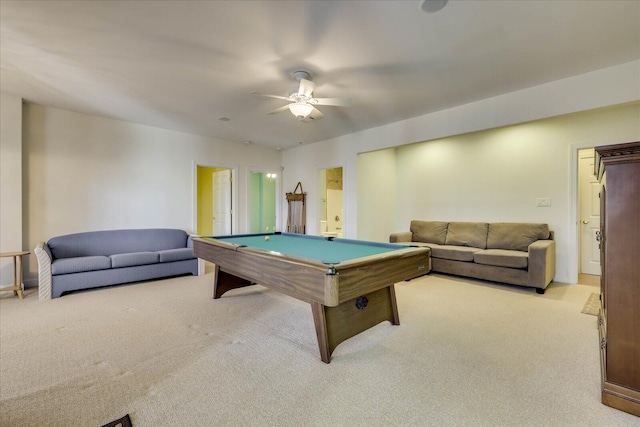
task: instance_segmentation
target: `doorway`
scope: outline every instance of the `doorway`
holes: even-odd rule
[[[594,148],[578,149],[578,215],[579,283],[598,278],[590,277],[581,277],[581,275],[594,276],[600,276],[600,251],[598,237],[600,226],[600,185],[594,173]]]
[[[196,178],[196,207],[197,217],[196,234],[203,236],[221,235],[232,234],[235,230],[233,212],[234,201],[233,194],[233,170],[228,168],[223,167],[207,166],[197,165]]]
[[[343,224],[343,167],[337,167],[335,168],[323,169],[319,171],[319,193],[320,197],[319,210],[319,234],[325,236],[343,237],[344,233]]]
[[[213,231],[213,235],[228,235],[232,234],[232,216],[231,201],[232,175],[230,170],[227,169],[223,170],[212,172],[212,183],[213,181],[212,195],[213,203],[212,201],[213,217],[212,221]]]
[[[277,183],[278,177],[277,173],[267,172],[249,171],[249,213],[248,217],[249,225],[248,227],[249,233],[254,233],[275,232],[277,221]]]

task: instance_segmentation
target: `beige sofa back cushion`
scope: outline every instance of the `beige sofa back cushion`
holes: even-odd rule
[[[412,241],[428,243],[434,243],[442,245],[445,244],[445,240],[447,233],[448,222],[412,220],[410,224],[410,230],[412,234]]]
[[[550,235],[547,224],[521,223],[490,223],[489,228],[487,242],[487,249],[501,249],[527,251],[530,244],[538,240],[542,240],[549,239]]]
[[[473,247],[482,249],[486,249],[487,245],[487,236],[488,224],[486,223],[470,222],[449,222],[445,244],[449,245]]]

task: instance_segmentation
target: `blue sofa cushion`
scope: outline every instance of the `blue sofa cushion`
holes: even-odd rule
[[[159,258],[158,253],[154,252],[137,252],[133,253],[127,253],[115,254],[110,256],[112,268],[119,268],[158,263]]]
[[[111,258],[104,256],[86,256],[88,257],[65,258],[56,260],[52,263],[51,268],[52,275],[58,275],[76,273],[97,270],[102,270],[111,268]]]
[[[186,231],[175,229],[135,229],[131,230],[117,230],[86,232],[54,237],[47,242],[52,254],[53,259],[92,256],[100,255],[107,256],[115,254],[154,251],[187,247],[187,235]]]
[[[186,260],[194,258],[193,249],[190,247],[188,248],[172,249],[157,251],[159,255],[159,262],[170,262],[177,261]]]

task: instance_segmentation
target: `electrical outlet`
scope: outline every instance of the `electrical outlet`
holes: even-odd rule
[[[549,197],[545,197],[543,198],[537,198],[536,201],[536,206],[539,207],[550,207],[551,205],[551,201]]]

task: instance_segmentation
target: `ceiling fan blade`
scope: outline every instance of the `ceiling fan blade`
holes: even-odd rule
[[[301,79],[300,80],[300,84],[298,94],[303,95],[310,97],[312,93],[315,88],[315,83],[309,80],[303,78]]]
[[[285,100],[289,101],[289,98],[287,97],[275,95],[259,93],[254,91],[255,92],[251,92],[252,95],[258,96],[267,97]]]
[[[283,111],[288,110],[289,106],[287,105],[280,107],[267,113],[267,114],[271,115],[279,113]]]
[[[313,98],[316,102],[313,104],[318,105],[341,106],[350,106],[351,104],[351,99],[349,98]]]
[[[312,111],[309,116],[310,117],[315,120],[324,117],[324,114],[314,107]]]

